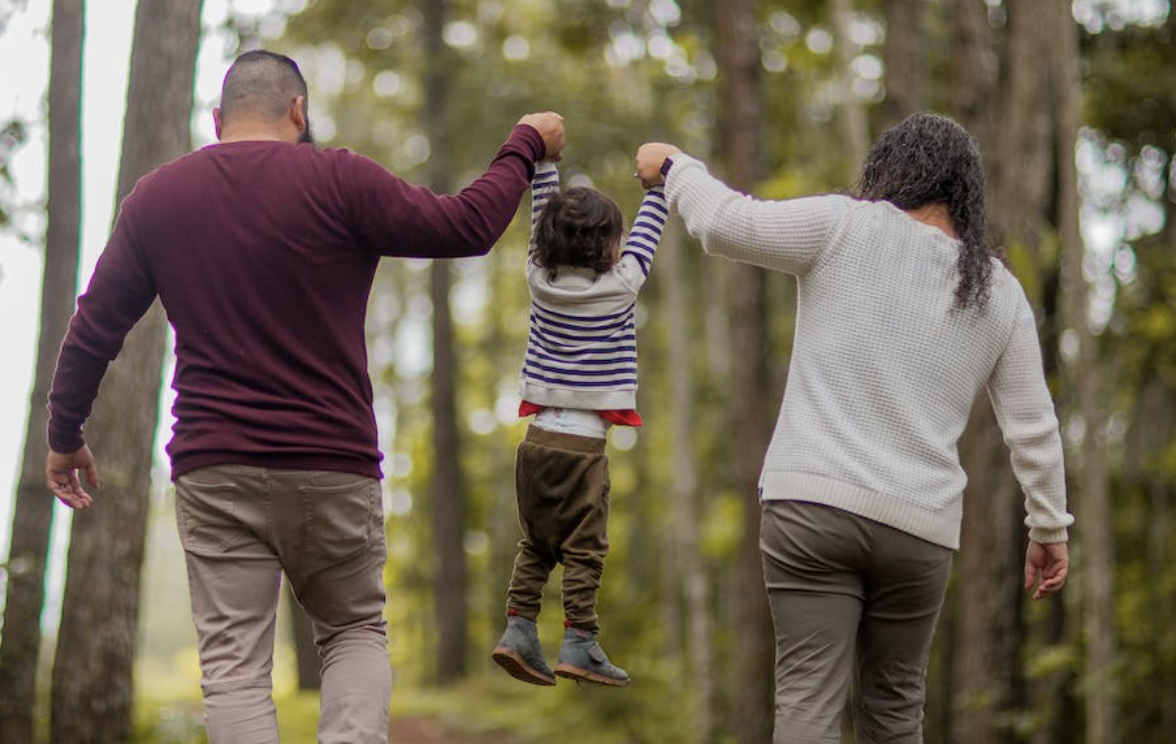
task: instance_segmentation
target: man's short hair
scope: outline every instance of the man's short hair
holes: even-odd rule
[[[298,96],[307,97],[308,91],[306,82],[297,64],[290,57],[265,50],[255,50],[240,54],[227,72],[223,82],[220,107],[221,122],[242,118],[278,119],[285,115],[291,102]]]

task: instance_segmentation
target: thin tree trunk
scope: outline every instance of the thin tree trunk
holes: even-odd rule
[[[999,154],[992,130],[998,103],[997,92],[1000,76],[1000,61],[988,15],[988,6],[984,0],[951,0],[950,30],[952,57],[951,111],[957,120],[980,142],[991,189],[999,164],[997,160]],[[989,203],[990,211],[997,205]]]
[[[430,275],[430,296],[432,301],[433,365],[431,405],[435,462],[431,480],[433,539],[438,562],[434,578],[434,594],[438,633],[437,682],[444,685],[454,682],[465,674],[467,667],[468,628],[468,582],[464,548],[465,517],[464,488],[456,396],[456,357],[453,338],[453,320],[450,306],[451,270],[447,261],[433,261]],[[446,0],[428,0],[421,4],[424,19],[425,69],[425,94],[424,121],[433,141],[428,171],[430,184],[435,191],[447,191],[450,177],[443,141],[451,92],[442,36],[447,10]]]
[[[108,370],[86,432],[100,462],[104,484],[93,507],[74,516],[61,625],[53,672],[51,742],[64,744],[83,742],[121,744],[130,738],[132,698],[132,669],[138,626],[140,578],[145,539],[154,435],[157,424],[166,321],[158,302],[130,333],[119,358]],[[138,3],[117,199],[123,200],[140,176],[189,150],[195,60],[200,32],[201,0],[156,0]]]
[[[986,398],[978,401],[961,444],[961,459],[969,478],[965,496],[955,607],[950,687],[951,713],[944,732],[948,740],[965,744],[987,744],[1009,740],[1010,731],[1000,723],[1017,701],[1019,654],[1023,636],[1018,618],[1020,555],[1021,548],[1017,488],[999,428]],[[953,70],[952,103],[954,116],[978,139],[989,175],[989,204],[997,232],[1007,235],[1008,212],[990,207],[1015,203],[1036,173],[1020,179],[1001,177],[1019,171],[1017,164],[1029,156],[1018,152],[1015,159],[993,138],[999,76],[998,59],[984,1],[956,0],[952,9]],[[1016,93],[1041,88],[1039,67],[1010,71],[1013,107],[1027,105]],[[1024,142],[1031,141],[1020,129],[1028,120],[1023,111],[1010,121],[1004,135]],[[1038,213],[1033,234],[1024,234],[1029,219],[1021,219],[1019,238],[1036,245],[1045,216]],[[1015,27],[1010,45],[1021,49],[1022,26]]]
[[[698,506],[699,490],[692,435],[695,428],[695,389],[691,355],[693,335],[690,330],[691,314],[687,291],[680,232],[676,223],[670,222],[663,233],[661,255],[666,300],[665,315],[668,325],[668,361],[670,397],[670,454],[673,474],[671,512],[674,516],[674,532],[678,558],[668,568],[678,575],[686,601],[689,639],[687,658],[690,678],[694,680],[695,742],[706,744],[714,740],[714,662],[711,642],[710,595],[705,566],[700,547]]]
[[[80,117],[84,0],[55,0],[53,9],[49,93],[48,216],[41,297],[41,325],[34,379],[12,527],[0,662],[0,741],[4,744],[27,744],[33,740],[37,669],[41,640],[40,618],[44,601],[44,584],[54,501],[45,484],[47,397],[61,340],[65,333],[76,297],[80,236]]]
[[[830,12],[835,36],[835,46],[838,64],[838,78],[841,95],[840,117],[850,160],[847,164],[847,183],[853,183],[856,179],[861,164],[864,160],[868,146],[868,124],[864,105],[854,92],[853,85],[854,76],[852,65],[856,53],[850,34],[852,7],[851,0],[832,0]]]
[[[731,367],[728,389],[736,492],[744,498],[743,536],[738,571],[740,606],[735,661],[742,690],[736,701],[735,739],[742,742],[770,741],[773,722],[774,639],[759,550],[760,509],[758,499],[758,476],[769,430],[770,402],[766,359],[768,352],[763,275],[758,269],[743,264],[730,266],[727,273]],[[751,0],[720,0],[715,4],[717,37],[716,52],[720,82],[721,109],[724,113],[723,148],[732,187],[751,191],[758,178],[757,167],[761,160],[763,116],[758,75],[758,48],[755,31],[755,3]]]
[[[1063,257],[1063,286],[1065,290],[1067,324],[1077,340],[1078,352],[1070,371],[1077,413],[1085,427],[1076,455],[1069,460],[1076,469],[1077,499],[1082,517],[1081,589],[1085,666],[1086,744],[1114,744],[1119,740],[1115,674],[1117,646],[1114,618],[1114,547],[1113,524],[1108,497],[1106,460],[1104,455],[1101,368],[1096,342],[1088,321],[1088,287],[1082,268],[1086,252],[1079,226],[1079,194],[1075,158],[1081,106],[1077,29],[1068,0],[1052,0],[1048,5],[1050,11],[1051,67],[1057,127],[1056,132],[1059,186],[1058,218]]]
[[[925,61],[926,31],[925,16],[927,3],[923,0],[889,0],[885,4],[886,33],[883,54],[886,79],[886,94],[882,104],[884,128],[891,126],[912,114],[924,110],[927,106],[927,74]]]

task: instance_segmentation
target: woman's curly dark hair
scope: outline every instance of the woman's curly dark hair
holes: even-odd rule
[[[872,201],[889,201],[902,210],[914,210],[928,204],[945,203],[961,244],[957,265],[959,279],[955,292],[955,306],[961,310],[973,304],[983,311],[990,295],[993,257],[1004,260],[1003,255],[992,245],[988,235],[985,210],[985,179],[980,153],[974,140],[958,123],[943,115],[920,113],[909,117],[883,134],[866,155],[857,189],[858,197]]]
[[[621,210],[611,198],[595,189],[584,187],[571,187],[552,196],[541,212],[536,222],[530,259],[537,265],[553,271],[559,266],[585,267],[600,272],[608,271],[616,261],[616,247],[620,241],[623,230]]]

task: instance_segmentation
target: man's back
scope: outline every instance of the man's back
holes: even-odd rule
[[[373,161],[346,151],[267,141],[233,142],[211,146],[172,162],[144,178],[123,204],[113,233],[73,323],[60,361],[81,386],[54,390],[52,436],[69,448],[84,416],[107,361],[116,355],[123,337],[158,293],[176,333],[176,423],[169,451],[174,476],[215,463],[317,470],[341,470],[379,478],[379,455],[366,358],[364,319],[372,280],[380,255],[450,257],[485,254],[512,218],[519,195],[529,182],[534,158],[543,155],[543,140],[531,127],[517,127],[484,176],[456,196],[440,196],[395,177]]]

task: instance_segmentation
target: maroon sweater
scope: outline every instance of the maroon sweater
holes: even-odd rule
[[[364,329],[366,306],[380,256],[447,258],[486,254],[508,226],[544,152],[544,142],[534,127],[517,126],[485,173],[457,195],[439,195],[401,180],[373,161],[345,150],[259,141],[216,144],[180,158],[143,177],[122,204],[113,231],[64,339],[49,399],[49,445],[54,451],[73,452],[84,444],[82,430],[108,363],[117,355],[129,330],[159,295],[176,335],[175,424],[168,448],[174,478],[204,465],[243,464],[278,468],[340,470],[375,477],[381,476]]]

